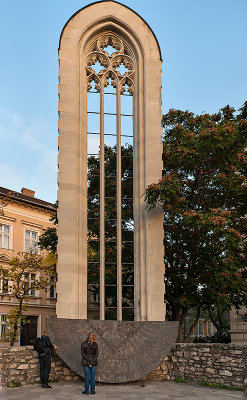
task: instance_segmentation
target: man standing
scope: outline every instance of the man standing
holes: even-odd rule
[[[51,360],[52,350],[57,350],[57,346],[56,345],[52,345],[50,340],[48,336],[42,334],[41,338],[37,339],[35,344],[34,345],[35,350],[38,351],[38,354],[40,366],[40,374],[41,386],[44,388],[51,388],[51,387],[48,383],[51,366]]]

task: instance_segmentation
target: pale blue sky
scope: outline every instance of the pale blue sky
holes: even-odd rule
[[[19,191],[24,186],[36,191],[36,196],[53,203],[56,199],[57,127],[57,75],[58,71],[57,52],[60,33],[64,25],[73,13],[88,4],[88,1],[78,0],[0,0],[0,166],[0,185]],[[247,25],[246,21],[247,9],[247,0],[123,0],[122,4],[129,6],[143,17],[151,27],[159,40],[163,58],[163,86],[162,90],[163,100],[163,113],[170,108],[188,109],[196,113],[216,111],[228,103],[238,109],[247,98]]]

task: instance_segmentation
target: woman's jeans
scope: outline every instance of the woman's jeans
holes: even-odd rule
[[[90,380],[90,390],[92,394],[95,390],[95,376],[96,366],[92,366],[91,368],[88,366],[83,366],[85,378],[85,392],[89,393],[89,378]]]

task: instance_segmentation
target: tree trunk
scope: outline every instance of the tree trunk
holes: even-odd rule
[[[13,335],[11,335],[12,337],[11,341],[10,346],[13,346],[16,340],[17,333],[18,327],[17,323],[15,323],[13,329]]]
[[[185,338],[184,342],[187,343],[188,343],[189,339],[191,336],[194,328],[198,322],[200,317],[200,307],[199,309],[198,307],[197,312],[196,318],[189,331],[186,337]]]
[[[21,318],[23,310],[23,301],[20,301],[19,306],[19,308],[17,312],[17,316],[16,321],[13,328],[13,333],[11,341],[10,346],[13,346],[17,338],[18,328],[18,326],[21,322]]]
[[[184,322],[186,315],[188,311],[188,308],[184,308],[181,313],[177,309],[176,316],[176,320],[180,321],[179,322],[178,334],[176,342],[179,343],[185,342],[184,341]]]

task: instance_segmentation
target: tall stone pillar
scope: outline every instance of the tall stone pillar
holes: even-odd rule
[[[91,298],[88,292],[88,249],[87,240],[99,242],[99,251],[94,249],[93,257],[97,258],[97,251],[100,257],[94,264],[91,260],[91,266],[99,269],[99,283],[94,284],[98,291],[94,298],[95,304],[99,301],[99,319],[111,319],[110,315],[117,315],[118,320],[127,319],[126,315],[134,308],[134,318],[138,321],[165,321],[164,286],[163,214],[161,209],[146,211],[143,195],[146,187],[160,179],[162,172],[161,85],[161,55],[159,45],[153,31],[141,17],[129,8],[114,1],[103,1],[86,6],[73,15],[65,25],[61,34],[59,52],[59,122],[58,225],[58,250],[57,317],[62,318],[88,319],[88,302]],[[125,225],[133,225],[134,241],[133,267],[134,273],[134,303],[126,297],[128,283],[124,282],[123,255],[128,245],[124,242],[122,230],[124,210],[124,179],[121,175],[123,134],[122,129],[124,117],[121,112],[122,95],[131,95],[133,100],[133,131],[132,135],[133,145],[133,209],[134,221]],[[106,231],[107,197],[105,190],[106,168],[104,154],[104,141],[107,137],[104,108],[104,92],[108,87],[115,92],[117,106],[115,111],[116,127],[112,135],[116,135],[116,144],[113,149],[116,155],[116,205],[117,215],[112,224],[116,224],[116,236],[107,243]],[[100,152],[93,157],[98,157],[99,166],[99,192],[97,196],[99,204],[99,233],[88,233],[89,218],[87,212],[88,186],[87,165],[89,136],[93,133],[88,131],[88,91],[92,90],[92,82],[100,99],[100,109],[94,118],[99,120],[99,129],[96,133],[100,143]],[[105,297],[109,291],[105,273],[107,265],[106,250],[111,242],[115,242],[117,279],[116,284],[117,304],[112,296],[112,308],[108,298],[106,308]],[[101,67],[100,71],[95,71],[97,62]],[[125,68],[126,72],[120,72],[120,66]],[[108,45],[113,49],[113,53],[109,52]]]

